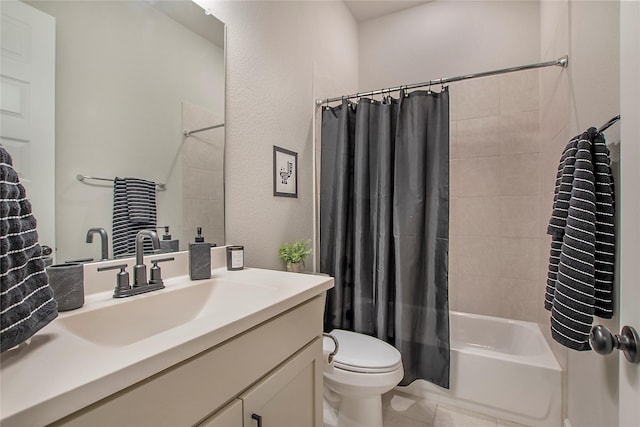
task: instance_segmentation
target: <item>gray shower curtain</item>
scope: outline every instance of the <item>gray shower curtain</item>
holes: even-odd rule
[[[446,87],[440,93],[418,91],[381,102],[363,99],[356,104],[345,101],[339,106],[322,110],[320,213],[320,271],[335,277],[335,287],[328,292],[325,315],[325,330],[341,328],[375,336],[392,344],[401,352],[405,373],[401,384],[406,385],[417,379],[425,379],[445,388],[449,388],[448,250],[449,176],[449,94]]]

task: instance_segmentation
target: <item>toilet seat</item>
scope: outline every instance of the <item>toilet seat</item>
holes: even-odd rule
[[[330,332],[339,342],[339,349],[334,358],[333,364],[335,368],[358,373],[387,373],[399,369],[402,365],[400,352],[392,346],[376,338],[353,332],[336,329]],[[334,350],[334,344],[332,340],[328,338],[323,338],[323,349],[330,352]]]

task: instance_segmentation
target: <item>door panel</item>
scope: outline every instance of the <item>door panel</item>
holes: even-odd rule
[[[640,1],[621,1],[620,6],[620,56],[621,136],[620,141],[621,167],[620,199],[617,203],[620,209],[619,241],[620,255],[620,326],[629,325],[640,331],[640,105],[640,30]],[[640,364],[630,364],[620,351],[619,386],[619,427],[634,427],[640,425]]]
[[[1,95],[0,126],[0,142],[12,156],[14,165],[31,201],[34,214],[38,222],[37,229],[40,243],[55,248],[55,18],[19,1],[1,1],[0,5],[2,16],[0,91]]]
[[[293,358],[280,367],[241,396],[244,408],[244,427],[260,426],[265,427],[322,427],[322,381],[321,340],[318,338]]]

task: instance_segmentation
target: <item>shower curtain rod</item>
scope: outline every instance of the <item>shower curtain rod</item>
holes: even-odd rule
[[[501,74],[531,69],[553,66],[560,66],[564,68],[568,67],[568,54],[562,57],[552,61],[538,63],[501,69],[453,77],[436,79],[425,82],[400,86],[386,89],[382,89],[343,96],[316,100],[316,105],[320,106],[325,103],[340,101],[345,99],[358,98],[366,96],[371,96],[406,89],[412,89],[422,87],[455,82],[468,79],[491,76]]]

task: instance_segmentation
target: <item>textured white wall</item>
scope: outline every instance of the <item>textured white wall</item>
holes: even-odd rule
[[[295,2],[259,1],[223,2],[202,0],[198,2],[227,24],[227,70],[225,172],[226,242],[245,246],[245,263],[249,266],[277,269],[284,268],[277,255],[279,245],[284,242],[312,238],[313,229],[312,144],[312,122],[315,98],[337,95],[357,89],[357,63],[358,47],[357,26],[343,2]],[[298,198],[273,197],[273,145],[298,152]]]
[[[475,1],[434,1],[393,14],[361,23],[359,30],[360,40],[360,72],[359,87],[362,91],[413,83],[525,64],[539,61],[540,32],[539,27],[539,1]]]

